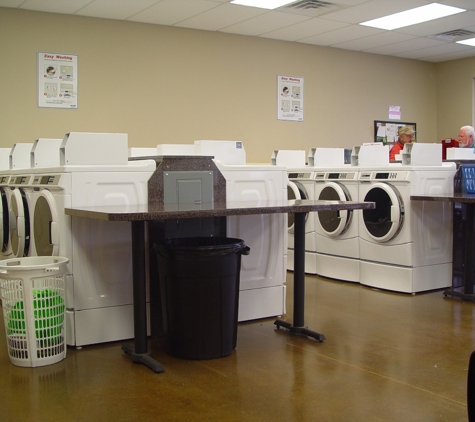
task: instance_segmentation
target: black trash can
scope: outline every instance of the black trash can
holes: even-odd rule
[[[217,237],[197,237],[169,239],[153,246],[157,254],[164,329],[167,342],[167,352],[173,356],[186,359],[210,359],[228,356],[236,346],[241,259],[241,255],[248,255],[250,250],[241,239]]]

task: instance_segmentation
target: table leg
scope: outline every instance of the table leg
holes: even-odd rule
[[[152,358],[151,353],[147,349],[147,327],[146,304],[146,261],[145,256],[146,252],[145,237],[145,221],[131,221],[132,237],[132,253],[133,275],[133,292],[134,314],[134,346],[128,344],[122,345],[122,350],[131,357],[132,362],[137,363],[142,363],[157,373],[164,373],[164,367],[157,361]]]
[[[294,234],[294,307],[293,324],[279,319],[273,323],[279,328],[282,327],[289,329],[291,334],[300,335],[314,338],[321,342],[326,339],[324,335],[308,329],[304,324],[305,292],[305,221],[306,213],[300,212],[294,214],[294,223],[295,227]]]
[[[465,204],[466,208],[465,252],[464,263],[464,283],[463,292],[456,291],[452,289],[444,291],[444,296],[449,296],[458,297],[465,300],[475,301],[475,296],[473,293],[473,281],[474,265],[473,258],[474,260],[475,240],[473,235],[475,224],[475,204],[469,203]]]

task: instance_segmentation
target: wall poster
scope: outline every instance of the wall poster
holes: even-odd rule
[[[304,81],[302,77],[298,77],[278,75],[277,82],[277,110],[278,120],[297,121],[303,121],[303,87]]]
[[[56,53],[38,52],[37,57],[38,91],[38,107],[54,108],[78,109],[78,104],[77,86],[78,78],[78,55]]]

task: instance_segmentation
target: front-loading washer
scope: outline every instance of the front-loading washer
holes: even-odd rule
[[[360,215],[359,234],[360,260],[360,283],[372,287],[401,292],[412,293],[448,287],[452,282],[452,208],[450,203],[409,200],[411,195],[453,194],[453,178],[455,171],[455,163],[445,163],[439,166],[395,166],[367,169],[360,169],[359,201],[375,202],[376,206],[375,210],[364,210]]]
[[[315,199],[315,168],[311,167],[304,167],[300,168],[287,169],[288,177],[288,200],[298,200]],[[315,212],[306,213],[305,228],[305,273],[312,274],[317,274],[316,265],[316,251],[315,228]],[[294,223],[293,214],[288,214],[288,240],[287,263],[287,269],[293,271],[294,267]]]
[[[11,148],[0,148],[0,260],[10,258],[12,257],[12,253],[10,241],[10,234],[9,207],[11,190],[9,186],[11,172],[10,169],[10,156]]]
[[[242,263],[240,278],[238,321],[243,321],[276,316],[285,314],[287,249],[286,235],[287,219],[285,214],[271,214],[269,215],[234,216],[226,217],[226,232],[229,237],[244,239],[246,243],[251,249],[251,253]],[[287,169],[282,166],[249,164],[241,165],[223,165],[219,160],[213,159],[216,165],[226,180],[226,195],[227,201],[252,201],[285,200],[287,195]]]
[[[148,200],[148,180],[156,169],[156,162],[152,160],[128,162],[127,134],[104,134],[70,133],[65,135],[60,148],[60,166],[41,169],[33,175],[32,218],[34,250],[38,256],[64,256],[68,258],[66,281],[66,342],[72,347],[133,338],[133,295],[130,224],[126,222],[111,222],[66,216],[64,208],[105,205],[127,205],[146,204]]]
[[[359,282],[360,265],[359,246],[358,211],[347,211],[327,211],[315,213],[316,259],[316,271],[318,275],[340,280],[354,282]],[[349,165],[343,167],[329,168],[325,169],[319,168],[315,170],[315,199],[329,201],[357,201],[359,188],[358,169]]]

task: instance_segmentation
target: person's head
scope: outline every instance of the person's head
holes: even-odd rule
[[[413,140],[413,136],[415,132],[416,131],[412,130],[409,126],[404,126],[398,129],[398,138],[399,140],[403,145],[407,143],[411,143]]]
[[[462,126],[460,130],[458,136],[459,147],[465,148],[466,147],[471,147],[474,142],[475,138],[475,132],[473,127],[469,126]]]

